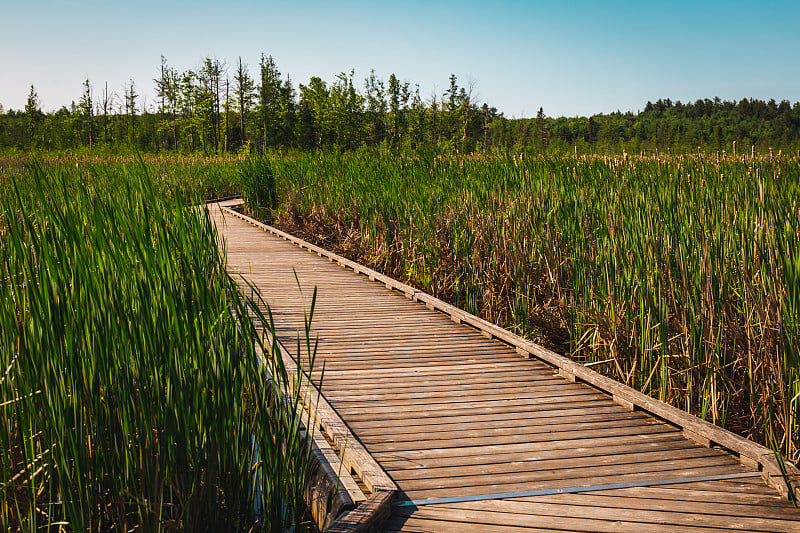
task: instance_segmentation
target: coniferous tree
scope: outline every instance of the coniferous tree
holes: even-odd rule
[[[279,102],[280,115],[279,118],[280,129],[279,144],[285,147],[291,147],[295,145],[295,134],[297,118],[296,114],[295,91],[293,86],[288,76],[281,86]]]
[[[39,129],[44,117],[40,108],[40,104],[38,96],[33,84],[31,84],[25,107],[25,115],[27,122],[27,147],[32,148],[36,147],[38,144]]]
[[[162,148],[171,148],[177,151],[179,142],[179,126],[178,115],[180,106],[181,92],[180,78],[176,70],[169,67],[166,59],[162,54],[160,77],[153,80],[156,85],[156,94],[159,101],[159,115],[160,119],[157,128]]]
[[[109,112],[112,106],[111,97],[108,91],[108,84],[106,81],[104,88],[103,94],[103,98],[101,103],[103,111],[103,141],[105,145],[109,144],[111,140],[109,136]]]
[[[219,152],[222,134],[221,129],[222,105],[222,79],[225,69],[225,65],[215,58],[212,62],[212,75],[211,79],[212,83],[214,110],[213,108],[215,139],[215,152]]]
[[[92,89],[89,81],[87,78],[83,85],[84,89],[79,104],[79,108],[84,136],[87,140],[89,149],[91,149],[93,145],[93,108]]]
[[[225,123],[223,149],[224,153],[228,151],[229,126],[230,110],[230,79],[226,77],[225,82],[225,101],[224,105]]]
[[[310,79],[308,86],[300,85],[301,97],[301,102],[304,100],[305,109],[310,115],[312,127],[308,129],[306,124],[304,124],[304,130],[313,132],[314,138],[313,146],[317,148],[321,148],[333,145],[334,135],[334,130],[330,105],[330,94],[326,84],[321,78],[315,76]],[[309,117],[302,117],[306,119]]]
[[[548,146],[549,142],[549,137],[545,120],[545,117],[542,106],[537,113],[536,122],[539,136],[539,140],[540,146],[542,150],[546,150]]]
[[[199,83],[197,95],[202,125],[201,130],[204,136],[208,136],[208,146],[213,147],[213,152],[218,152],[221,138],[220,132],[221,120],[221,79],[224,66],[218,59],[205,58],[203,64],[196,77]]]
[[[585,138],[586,142],[591,144],[595,142],[597,134],[597,125],[594,119],[594,117],[590,117],[587,123],[587,132]]]
[[[488,128],[489,108],[487,103],[484,103],[481,109],[483,117],[483,122],[482,131],[483,135],[482,146],[482,150],[486,151],[488,132]]]
[[[180,126],[179,114],[181,103],[181,82],[179,73],[175,69],[167,68],[167,77],[168,83],[167,87],[166,100],[169,112],[171,122],[172,140],[172,149],[179,150]]]
[[[202,144],[201,137],[199,130],[201,123],[196,112],[198,96],[197,84],[195,82],[196,75],[193,71],[189,70],[182,73],[180,77],[180,109],[181,119],[186,138],[186,146],[192,152],[196,150],[198,143]]]
[[[337,80],[331,87],[329,95],[329,105],[331,133],[336,146],[345,149],[356,149],[361,143],[362,122],[363,110],[363,97],[355,89],[353,82],[354,71],[349,74],[341,73],[337,76]]]
[[[129,83],[125,88],[125,112],[128,119],[128,139],[132,146],[136,146],[136,100],[139,96],[135,91],[135,85],[133,80],[131,79]]]
[[[169,88],[169,80],[167,72],[167,62],[165,56],[161,54],[161,68],[160,77],[154,80],[156,87],[156,94],[159,100],[159,112],[160,136],[162,140],[162,148],[166,147],[166,136],[164,133],[163,127],[165,123],[165,119],[167,103],[167,95]]]
[[[391,74],[388,81],[388,87],[389,113],[388,117],[391,146],[397,148],[406,131],[405,111],[410,97],[409,87],[409,83],[401,83],[395,75]]]
[[[385,139],[386,127],[384,118],[386,115],[386,106],[384,85],[382,81],[376,77],[374,70],[371,70],[370,75],[365,81],[365,88],[366,92],[365,97],[366,112],[365,123],[367,138],[368,142],[373,145],[378,145]]]
[[[475,114],[474,110],[475,104],[473,99],[474,87],[474,83],[470,81],[467,88],[462,88],[459,95],[460,101],[462,136],[462,147],[464,147],[468,137],[471,120]],[[464,150],[468,152],[472,150]]]
[[[158,130],[162,147],[178,150],[179,134],[178,115],[181,89],[179,76],[176,70],[169,67],[166,59],[162,54],[160,77],[153,80],[156,85],[156,95],[159,101],[159,121]]]
[[[275,146],[278,130],[279,104],[281,84],[280,74],[271,56],[265,57],[262,53],[260,64],[260,84],[258,88],[259,107],[258,111],[262,133],[262,148],[265,152],[269,146]]]
[[[409,143],[409,148],[414,149],[425,142],[425,134],[427,130],[426,110],[420,94],[420,86],[417,84],[411,100],[408,125]]]
[[[437,98],[435,90],[434,91],[431,98],[431,141],[433,145],[437,144],[439,140],[438,138],[437,125],[437,115],[438,109]]]
[[[297,108],[296,140],[298,148],[306,150],[310,150],[318,147],[318,139],[319,137],[314,119],[314,111],[310,96],[308,89],[301,84],[300,87],[300,96]]]
[[[456,134],[459,106],[459,93],[460,89],[457,83],[457,77],[451,73],[449,80],[449,86],[445,93],[447,97],[446,106],[443,98],[442,107],[442,116],[441,125],[442,135],[448,140],[452,141]]]
[[[253,93],[255,85],[241,57],[239,57],[234,75],[234,81],[235,83],[234,92],[239,118],[240,141],[239,146],[244,146],[248,141],[246,126],[248,114],[253,101]]]
[[[386,145],[396,150],[426,144],[468,152],[475,148],[563,153],[573,147],[593,152],[608,151],[638,152],[669,149],[675,152],[732,151],[734,141],[740,153],[770,150],[794,153],[800,148],[800,102],[747,99],[727,102],[717,97],[683,103],[666,98],[647,103],[642,112],[598,114],[590,117],[547,118],[541,108],[534,118],[508,119],[488,104],[478,104],[471,84],[461,88],[455,75],[450,75],[447,91],[435,93],[425,102],[393,73],[385,84],[372,71],[358,91],[353,85],[353,72],[339,74],[330,85],[315,76],[296,93],[288,77],[282,82],[272,57],[261,57],[259,78],[252,79],[240,57],[232,80],[224,79],[224,62],[206,58],[197,70],[178,74],[162,56],[159,77],[154,79],[157,97],[154,106],[141,105],[132,80],[124,86],[124,97],[116,98],[106,86],[97,100],[87,79],[79,100],[52,113],[43,114],[33,85],[24,111],[0,111],[0,147],[63,149],[82,147],[94,148],[99,137],[108,147],[125,138],[140,150],[231,151],[252,142],[262,150],[289,147],[317,149]]]

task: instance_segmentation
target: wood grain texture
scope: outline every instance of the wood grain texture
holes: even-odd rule
[[[391,515],[391,502],[394,495],[394,491],[377,491],[357,508],[341,515],[324,531],[328,533],[371,533],[382,531],[385,523]]]

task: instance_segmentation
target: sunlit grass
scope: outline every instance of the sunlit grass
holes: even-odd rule
[[[211,220],[205,208],[191,207],[184,201],[193,182],[174,187],[139,163],[91,166],[51,163],[46,170],[35,163],[0,183],[0,366],[0,524],[21,531],[55,530],[61,524],[74,531],[248,530],[256,524],[256,505],[261,509],[259,528],[281,532],[299,524],[309,450],[295,418],[299,386],[269,346],[263,347],[267,364],[260,366],[255,353],[261,341],[249,317],[258,307],[241,295],[236,282],[227,275]]]
[[[797,460],[800,393],[798,330],[800,302],[800,168],[796,159],[710,156],[553,158],[453,157],[426,155],[395,157],[366,152],[346,155],[307,155],[273,164],[283,202],[278,223],[309,238],[565,353],[649,394],[764,443],[768,427],[788,456]]]

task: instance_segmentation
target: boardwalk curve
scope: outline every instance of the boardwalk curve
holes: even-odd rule
[[[340,453],[358,447],[362,462],[375,461],[363,471],[345,457],[343,462],[363,482],[369,502],[352,511],[350,525],[339,523],[337,531],[374,529],[375,521],[388,515],[389,498],[395,497],[390,516],[381,526],[387,531],[800,531],[800,514],[786,499],[787,486],[771,451],[642,394],[401,283],[249,219],[230,209],[234,201],[211,208],[225,247],[229,270],[259,287],[275,316],[279,341],[292,353],[313,286],[320,291],[312,329],[319,337],[318,370],[324,362],[323,401],[339,419],[330,423],[349,444],[335,443]]]

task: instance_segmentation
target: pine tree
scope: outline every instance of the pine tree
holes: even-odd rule
[[[369,77],[365,79],[365,93],[367,138],[369,143],[373,145],[378,145],[384,140],[386,131],[386,124],[384,118],[386,114],[386,108],[385,93],[383,81],[376,77],[374,70],[371,70]]]
[[[33,148],[38,145],[39,127],[43,117],[40,107],[39,99],[33,84],[31,84],[25,107],[24,107],[27,124],[27,142],[26,144],[28,148]]]
[[[317,144],[318,135],[316,125],[314,119],[314,112],[309,91],[301,83],[300,88],[300,98],[297,107],[297,117],[296,134],[295,136],[298,148],[307,150],[315,148]]]
[[[156,86],[156,94],[159,99],[159,129],[161,140],[161,144],[164,148],[168,146],[168,133],[170,128],[165,119],[171,103],[170,96],[172,89],[172,76],[165,57],[161,54],[161,61],[160,78],[154,79]]]
[[[108,145],[110,141],[109,132],[109,121],[108,114],[112,105],[110,96],[108,92],[108,84],[106,81],[104,89],[102,102],[103,116],[103,136],[104,144]]]
[[[356,149],[361,143],[362,123],[364,98],[355,90],[353,83],[354,70],[348,75],[342,72],[337,76],[337,80],[331,87],[329,95],[329,116],[331,131],[335,144],[340,148],[349,149]]]
[[[253,93],[255,86],[253,80],[248,72],[247,65],[243,62],[241,57],[239,57],[234,75],[235,86],[234,91],[235,99],[238,105],[240,137],[240,146],[244,146],[248,141],[248,137],[246,131],[247,116],[254,97]]]
[[[132,146],[135,146],[136,138],[136,100],[139,96],[135,91],[135,85],[133,80],[130,80],[130,84],[125,87],[125,111],[128,118],[128,138]]]
[[[225,102],[224,106],[225,118],[225,127],[224,134],[223,151],[228,152],[229,125],[230,111],[230,79],[226,77],[225,82]]]
[[[405,114],[410,96],[409,83],[401,83],[395,75],[391,73],[388,83],[389,114],[388,119],[391,136],[391,144],[394,149],[399,145],[400,141],[405,135],[407,127]]]
[[[325,83],[321,78],[314,76],[309,81],[309,86],[300,85],[301,97],[301,104],[306,108],[299,110],[303,113],[309,113],[312,120],[308,121],[308,116],[301,115],[300,119],[306,123],[302,124],[305,134],[312,131],[314,136],[313,147],[320,148],[331,146],[335,138],[335,132],[331,107],[330,93]]]
[[[539,137],[540,146],[542,150],[546,150],[548,146],[549,142],[549,138],[546,124],[545,119],[545,115],[541,106],[537,114],[536,121]]]
[[[297,118],[296,114],[295,91],[293,86],[288,76],[281,86],[279,103],[280,113],[279,119],[280,129],[280,137],[277,142],[286,147],[290,147],[295,145],[295,133]]]
[[[279,103],[281,83],[280,78],[280,73],[277,69],[271,56],[265,57],[262,53],[260,64],[260,84],[258,88],[259,106],[259,113],[262,131],[262,148],[265,152],[268,147],[276,145],[276,140],[278,129]]]
[[[92,89],[89,81],[87,78],[83,85],[84,89],[78,106],[83,124],[83,129],[85,132],[89,149],[91,150],[93,146],[93,108]]]
[[[197,75],[199,83],[199,104],[203,132],[209,131],[210,139],[214,152],[219,152],[221,121],[221,81],[224,65],[217,59],[206,58]]]

